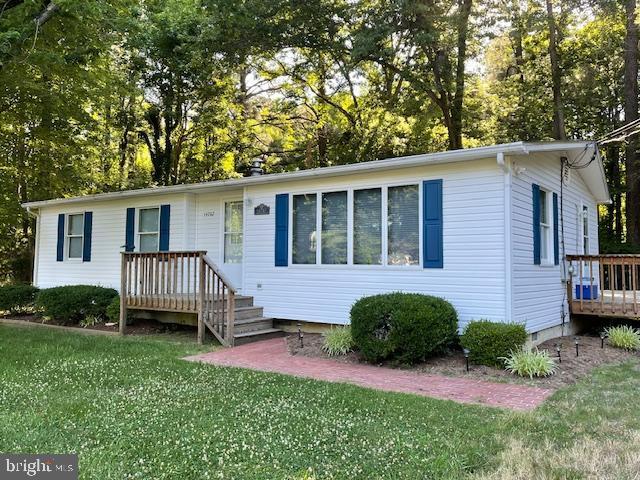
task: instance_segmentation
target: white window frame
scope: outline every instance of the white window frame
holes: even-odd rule
[[[220,221],[221,239],[220,259],[221,263],[226,264],[225,259],[226,252],[225,251],[225,245],[226,235],[230,235],[239,234],[242,242],[241,262],[226,265],[240,265],[244,263],[244,234],[246,217],[245,204],[246,203],[242,197],[234,197],[232,198],[226,198],[221,200],[221,208],[222,213]],[[237,232],[229,231],[226,230],[226,203],[242,203],[242,213],[243,217],[241,231]]]
[[[290,227],[288,237],[288,265],[293,268],[317,268],[321,267],[334,269],[355,268],[366,270],[371,269],[406,269],[422,270],[423,254],[423,191],[423,180],[407,179],[393,182],[365,184],[343,188],[334,187],[319,189],[299,189],[289,193],[289,223]],[[407,186],[418,185],[418,209],[419,257],[416,265],[388,265],[388,188],[393,187]],[[380,188],[382,192],[381,211],[383,216],[381,233],[382,237],[382,264],[369,265],[363,264],[353,264],[353,234],[354,220],[353,209],[354,191],[360,190]],[[321,233],[322,193],[342,192],[347,191],[347,264],[321,264],[322,237]],[[316,195],[316,231],[318,235],[316,242],[316,264],[299,264],[293,263],[293,214],[294,208],[293,195]],[[424,180],[429,180],[432,178],[425,178]]]
[[[148,206],[138,207],[136,210],[136,234],[135,238],[137,239],[137,251],[141,253],[141,235],[150,235],[157,234],[157,239],[156,250],[153,252],[159,252],[160,230],[160,222],[161,208],[158,204],[154,206]],[[150,210],[153,209],[158,209],[158,230],[155,232],[140,232],[140,223],[141,211],[146,210]],[[151,252],[144,252],[147,253],[153,253]]]
[[[589,208],[587,204],[582,204],[579,217],[579,230],[581,233],[582,244],[581,247],[583,255],[589,255],[590,253],[591,242],[590,242],[589,219]]]
[[[85,212],[73,212],[65,215],[65,243],[64,247],[65,251],[65,259],[69,261],[78,262],[83,262],[84,242],[84,232]],[[77,235],[72,235],[69,233],[70,221],[70,217],[79,215],[82,217],[82,233]],[[79,257],[70,257],[70,238],[82,238],[82,244],[81,253]]]
[[[553,235],[554,229],[553,206],[553,192],[540,186],[540,191],[545,193],[545,208],[548,218],[544,220],[542,216],[543,211],[540,205],[539,233],[540,251],[540,264],[543,266],[554,266],[554,242]],[[543,246],[546,242],[546,256],[543,256]],[[546,231],[546,239],[545,236],[544,231]]]

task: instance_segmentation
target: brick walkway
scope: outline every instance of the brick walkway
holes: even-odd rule
[[[284,339],[276,338],[227,349],[221,349],[213,352],[187,357],[186,360],[203,362],[223,366],[239,367],[262,371],[279,373],[332,382],[350,383],[364,387],[388,391],[407,393],[465,403],[473,403],[524,411],[533,409],[543,402],[553,391],[547,389],[504,383],[495,383],[471,379],[422,374],[417,372],[379,367],[371,365],[343,363],[327,359],[292,356],[288,353]]]

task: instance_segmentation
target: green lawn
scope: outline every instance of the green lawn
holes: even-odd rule
[[[640,445],[640,412],[637,400],[640,384],[640,371],[636,362],[598,370],[588,381],[560,392],[536,412],[521,414],[406,395],[378,392],[351,386],[324,383],[271,374],[194,364],[179,359],[198,350],[195,346],[166,341],[65,334],[44,329],[2,326],[0,330],[0,452],[79,453],[81,478],[110,479],[204,479],[208,478],[279,479],[307,478],[380,478],[399,479],[480,477],[493,478],[533,478],[523,472],[537,471],[539,478],[633,478],[640,466],[636,453]]]

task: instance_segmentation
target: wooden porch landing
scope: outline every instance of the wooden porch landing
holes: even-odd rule
[[[125,334],[127,310],[142,310],[192,314],[197,316],[198,333],[197,338],[199,344],[204,341],[205,327],[225,346],[230,346],[282,335],[282,331],[274,328],[272,318],[263,317],[263,307],[255,306],[253,297],[240,295],[225,275],[211,260],[204,251],[186,251],[182,252],[122,253],[120,333]]]
[[[636,318],[640,317],[640,255],[567,255],[571,273],[567,286],[567,294],[570,301],[570,310],[572,314],[592,315],[612,317]]]

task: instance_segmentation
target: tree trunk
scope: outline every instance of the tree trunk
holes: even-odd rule
[[[563,104],[561,90],[561,73],[559,63],[557,48],[557,35],[555,19],[553,11],[553,4],[552,0],[546,0],[547,20],[549,31],[549,53],[551,68],[553,99],[554,121],[553,135],[556,140],[562,140],[566,139]]]
[[[626,33],[624,49],[624,63],[625,67],[624,80],[625,114],[625,124],[638,119],[638,25],[636,21],[636,0],[627,0],[625,5],[626,15]],[[640,166],[638,156],[638,141],[636,135],[628,138],[628,143],[625,150],[626,164],[626,227],[627,233],[626,238],[627,242],[640,245]]]
[[[458,7],[457,58],[455,80],[455,91],[451,107],[451,124],[448,129],[449,133],[449,148],[453,150],[462,148],[462,123],[463,105],[465,89],[465,66],[467,55],[467,42],[469,18],[473,3],[472,0],[459,0]]]

